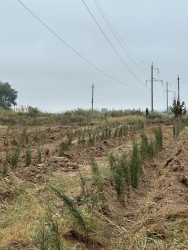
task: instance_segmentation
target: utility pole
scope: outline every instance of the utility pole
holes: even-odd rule
[[[168,87],[169,85],[167,81],[166,85],[166,89],[167,101],[167,115],[168,113]]]
[[[153,70],[154,68],[153,63],[152,61],[151,70],[151,112],[153,112]]]
[[[93,82],[92,87],[92,102],[91,100],[92,108],[92,120],[93,118],[93,113],[94,99],[94,87],[95,87]]]
[[[180,91],[179,87],[180,81],[179,74],[177,79],[178,81],[178,100],[180,103]]]
[[[146,85],[148,81],[152,82],[151,83],[151,112],[155,111],[154,110],[153,105],[153,94],[154,90],[153,92],[153,87],[154,81],[158,81],[162,82],[163,85],[163,81],[162,80],[158,80],[154,78],[154,70],[157,70],[159,74],[159,69],[154,67],[153,63],[152,61],[151,70],[151,79],[149,80],[146,80]]]
[[[169,91],[168,86],[171,86],[171,83],[170,85],[167,81],[166,84],[166,91],[163,92],[166,92],[167,106],[167,115],[168,113],[168,94],[169,92],[173,92],[174,94],[174,91]]]

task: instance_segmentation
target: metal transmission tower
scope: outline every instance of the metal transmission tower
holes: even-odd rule
[[[91,100],[92,108],[92,120],[93,118],[93,112],[94,108],[93,110],[94,102],[94,87],[95,87],[93,82],[92,87],[92,102]]]
[[[164,94],[166,92],[167,104],[167,115],[168,113],[168,93],[171,92],[176,93],[174,91],[170,91],[168,88],[168,86],[171,86],[171,83],[170,85],[167,81],[166,84],[166,91],[164,91]]]
[[[153,105],[153,85],[154,81],[157,81],[162,82],[162,86],[163,84],[163,80],[159,80],[154,78],[154,71],[155,69],[158,73],[159,75],[159,69],[154,67],[153,64],[152,62],[151,69],[151,80],[147,80],[146,81],[146,85],[148,81],[152,82],[151,83],[151,112],[155,111],[154,110]]]

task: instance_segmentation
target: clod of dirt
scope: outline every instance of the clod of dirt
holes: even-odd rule
[[[170,163],[174,160],[174,157],[172,157],[168,159],[165,164],[164,167],[167,167],[169,164]]]
[[[16,242],[17,241],[13,242],[12,241],[11,245],[10,245],[5,249],[10,250],[14,250],[27,249],[27,247],[29,243],[25,243],[22,241],[18,241]]]
[[[65,157],[51,157],[51,161],[54,163],[59,163],[57,164],[64,162],[62,163],[67,163],[70,161]]]
[[[44,155],[48,156],[49,154],[49,149],[48,148],[44,151]]]
[[[147,234],[149,238],[153,238],[157,239],[155,238],[163,240],[166,238],[165,235],[156,233],[157,232],[153,232],[147,231]]]
[[[184,176],[181,176],[180,178],[180,182],[187,187],[188,187],[188,177]]]
[[[174,166],[172,170],[175,172],[183,172],[184,168],[184,166],[175,166],[175,168]]]
[[[159,195],[153,198],[154,203],[155,202],[157,202],[163,199],[163,195]]]
[[[183,150],[180,148],[176,154],[177,157]]]
[[[84,235],[74,230],[70,230],[70,231],[65,234],[64,233],[64,238],[68,240],[77,241],[81,243],[86,243],[88,247],[88,249],[104,249],[104,245],[101,243],[97,241],[87,237]]]
[[[167,232],[165,232],[165,230],[158,225],[153,225],[148,229],[146,230],[147,236],[150,238],[152,238],[164,240],[166,238],[167,238],[168,235],[167,234],[166,236]]]
[[[64,153],[64,157],[69,158],[67,159],[72,159],[72,155],[68,153]]]

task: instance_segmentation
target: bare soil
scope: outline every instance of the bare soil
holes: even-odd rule
[[[125,197],[118,199],[110,176],[103,175],[105,184],[105,195],[107,199],[109,208],[108,215],[99,211],[95,214],[97,218],[107,223],[111,236],[107,243],[96,241],[95,247],[88,247],[85,242],[79,243],[84,249],[188,249],[188,139],[188,128],[184,129],[177,140],[174,140],[171,125],[162,124],[163,134],[163,148],[159,154],[152,160],[144,163],[143,172],[138,189],[132,189],[129,198],[125,195]],[[18,191],[11,183],[12,179],[17,184],[26,184],[34,188],[41,183],[48,181],[50,175],[65,177],[69,183],[79,182],[79,169],[86,176],[90,176],[90,154],[94,155],[100,167],[105,169],[108,168],[107,156],[111,151],[116,155],[120,155],[123,151],[129,156],[132,149],[132,141],[135,140],[139,141],[141,132],[149,136],[153,136],[153,126],[147,126],[144,131],[129,132],[126,137],[110,139],[98,142],[92,147],[85,145],[78,145],[76,138],[69,151],[65,152],[64,157],[59,157],[60,144],[65,140],[67,128],[60,127],[47,128],[49,127],[29,127],[27,131],[29,134],[30,146],[32,154],[32,162],[30,166],[25,167],[25,151],[27,147],[26,143],[23,144],[21,150],[21,159],[18,164],[18,167],[13,171],[9,170],[5,177],[3,174],[3,163],[6,155],[5,150],[5,140],[8,140],[8,146],[6,146],[10,151],[16,147],[13,144],[13,138],[17,141],[23,129],[22,127],[11,127],[7,133],[7,128],[1,128],[0,135],[0,209],[13,203]],[[0,249],[31,249],[25,241],[14,241],[5,248],[2,248],[0,243]],[[75,245],[78,237],[75,232],[69,232],[66,237]],[[80,193],[80,189],[78,188],[73,192],[70,193],[71,197],[74,201],[78,200]],[[42,148],[42,163],[37,163],[37,152],[38,148]],[[0,216],[0,226],[5,219]],[[35,137],[36,133],[38,136],[37,140]]]

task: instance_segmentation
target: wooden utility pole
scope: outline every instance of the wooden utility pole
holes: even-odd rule
[[[92,87],[92,102],[91,100],[92,108],[92,120],[93,118],[93,114],[94,100],[94,87],[95,87],[93,82]]]

